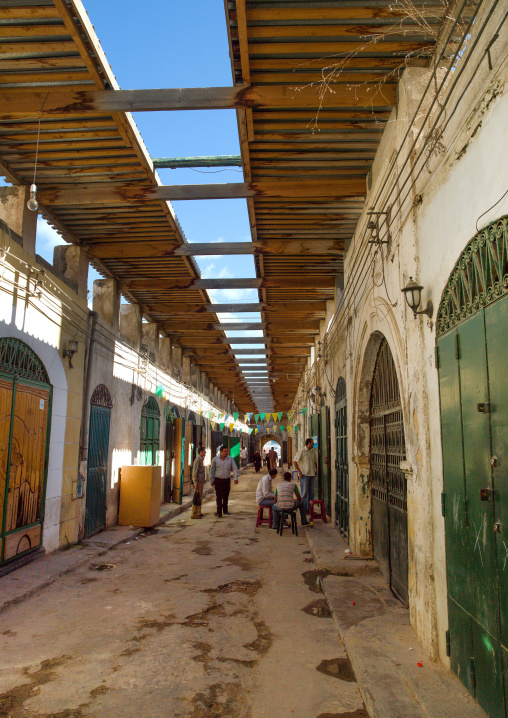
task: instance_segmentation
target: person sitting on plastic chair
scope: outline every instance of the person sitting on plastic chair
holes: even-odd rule
[[[299,509],[302,526],[310,525],[306,516],[306,512],[302,503],[299,490],[297,484],[292,481],[292,477],[290,472],[284,472],[284,482],[278,484],[275,491],[275,504],[272,506],[273,518],[272,530],[278,531],[281,513],[284,510],[288,510]]]

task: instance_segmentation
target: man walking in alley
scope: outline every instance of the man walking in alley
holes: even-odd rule
[[[302,502],[305,509],[308,513],[310,507],[310,503],[314,498],[314,485],[317,472],[317,452],[314,446],[314,442],[312,438],[307,438],[305,442],[305,447],[299,450],[294,459],[294,465],[299,475],[300,482],[302,493]]]
[[[228,501],[231,485],[231,472],[234,471],[234,482],[238,485],[238,469],[236,463],[232,457],[228,456],[228,448],[225,446],[221,446],[219,456],[214,457],[212,461],[210,474],[211,482],[215,489],[217,510],[215,514],[218,518],[224,515],[229,515],[228,505]]]
[[[198,491],[202,502],[205,477],[204,458],[206,451],[205,447],[200,446],[196,457],[193,463],[191,480],[195,490]],[[198,519],[202,518],[201,505],[197,506],[193,504],[191,519]]]

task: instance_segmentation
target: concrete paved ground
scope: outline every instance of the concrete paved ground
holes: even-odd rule
[[[189,511],[162,525],[155,533],[119,544],[18,603],[10,605],[0,616],[0,716],[35,718],[84,718],[92,716],[131,718],[289,718],[363,718],[366,714],[350,663],[337,634],[303,530],[298,538],[285,531],[282,539],[266,527],[255,529],[255,489],[258,477],[250,471],[232,491],[231,517],[215,518],[211,501],[204,504],[205,519],[191,522]]]

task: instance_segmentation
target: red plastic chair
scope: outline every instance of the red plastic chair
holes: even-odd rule
[[[270,507],[259,506],[258,511],[256,524],[256,528],[263,524],[268,524],[270,529],[272,526],[272,508]],[[267,519],[264,516],[264,509],[268,509],[269,514]]]
[[[315,519],[319,519],[323,521],[323,523],[327,523],[327,518],[326,518],[324,502],[323,500],[310,500],[310,520],[312,523]],[[319,509],[319,512],[315,513],[315,508],[316,504]]]

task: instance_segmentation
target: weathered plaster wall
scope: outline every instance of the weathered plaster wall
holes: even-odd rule
[[[35,295],[34,272],[44,269],[32,256],[0,229],[0,245],[3,251],[9,248],[3,259],[0,287],[0,332],[2,336],[11,336],[22,340],[34,350],[47,370],[53,390],[50,443],[43,536],[44,549],[50,551],[77,541],[82,499],[76,499],[80,424],[83,384],[83,367],[87,308],[85,300],[81,299],[60,279],[45,268],[44,282],[40,297]],[[79,340],[79,351],[73,358],[71,370],[68,360],[61,357],[69,339]],[[67,318],[72,317],[72,324]]]
[[[369,413],[371,382],[377,349],[383,335],[387,340],[394,358],[401,393],[407,456],[409,547],[409,595],[411,621],[428,653],[446,663],[445,632],[448,626],[443,518],[441,514],[442,468],[438,375],[435,363],[435,327],[424,317],[414,318],[400,291],[411,275],[423,285],[422,307],[430,297],[434,304],[434,318],[448,277],[466,244],[475,234],[478,217],[497,202],[496,206],[479,220],[479,229],[508,211],[508,196],[498,202],[507,188],[508,65],[508,32],[502,32],[491,49],[493,70],[489,69],[482,43],[461,77],[453,73],[447,84],[459,77],[433,140],[423,154],[424,163],[416,158],[423,146],[424,132],[409,160],[406,186],[400,181],[401,196],[393,203],[390,244],[377,249],[365,246],[367,217],[365,210],[345,258],[346,303],[337,308],[337,318],[330,328],[329,337],[333,337],[335,325],[341,328],[333,350],[338,374],[345,365],[348,405],[350,473],[351,547],[356,553],[370,554]],[[408,68],[399,85],[399,104],[388,122],[372,170],[372,182],[364,208],[380,209],[394,182],[383,184],[393,160],[400,171],[408,156],[406,150],[396,157],[410,120],[419,103],[431,71],[423,68]],[[324,388],[322,362],[317,362],[300,388],[300,396],[293,408],[306,405],[305,390],[317,382]],[[348,285],[363,274],[362,291],[348,295]],[[489,20],[494,28],[501,19],[502,7]],[[432,98],[426,96],[419,111],[421,119]],[[411,130],[410,139],[416,139],[421,120]],[[326,327],[323,321],[319,338],[323,339]],[[479,15],[475,27],[480,27],[484,18]],[[327,389],[327,404],[334,405]],[[335,458],[332,429],[332,463]],[[437,104],[432,116],[437,118],[439,108]],[[474,33],[468,45],[474,46]]]

